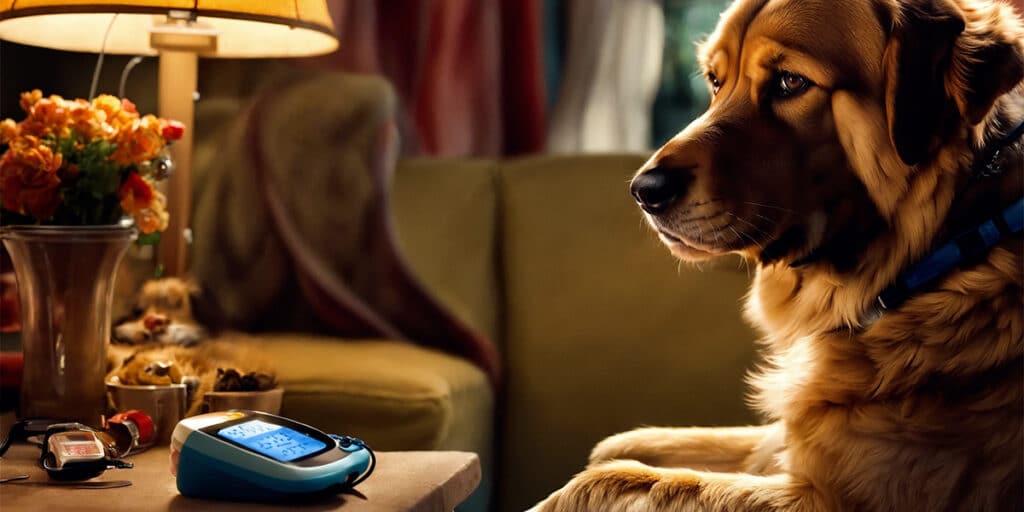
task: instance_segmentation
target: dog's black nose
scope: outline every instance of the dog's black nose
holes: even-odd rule
[[[666,211],[674,202],[685,194],[689,185],[693,179],[693,175],[689,169],[681,168],[654,167],[636,176],[631,182],[630,191],[642,209],[651,214],[656,214]]]

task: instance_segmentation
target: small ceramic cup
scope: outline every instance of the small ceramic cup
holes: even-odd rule
[[[156,385],[124,385],[115,380],[107,382],[108,394],[112,407],[119,412],[128,410],[137,409],[147,413],[153,420],[154,424],[156,444],[161,445],[168,444],[174,429],[178,422],[183,419],[188,409],[187,405],[188,391],[185,384]]]
[[[201,412],[212,412],[233,409],[243,409],[264,412],[276,415],[280,413],[283,394],[284,390],[280,386],[266,391],[224,392],[211,391],[204,394]]]

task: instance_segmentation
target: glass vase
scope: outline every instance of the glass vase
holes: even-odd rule
[[[10,226],[0,229],[0,237],[11,258],[17,280],[21,310],[21,335],[24,363],[18,415],[22,418],[45,418],[80,422],[99,427],[106,405],[104,378],[107,366],[107,350],[111,327],[111,306],[117,269],[128,246],[135,237],[135,230],[131,226],[111,225],[107,226]]]

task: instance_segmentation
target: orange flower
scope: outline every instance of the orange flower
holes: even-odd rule
[[[32,96],[27,98],[25,93],[22,97],[22,107],[26,109],[28,115],[20,125],[21,133],[41,138],[51,135],[58,134],[64,130],[67,121],[61,118],[62,113],[58,112],[59,106],[48,98],[32,100]]]
[[[22,93],[19,104],[27,115],[20,123],[10,119],[0,121],[0,144],[6,144],[8,149],[0,158],[0,198],[5,209],[33,216],[42,221],[48,220],[60,207],[63,199],[62,187],[79,187],[80,178],[89,176],[92,169],[74,164],[64,165],[66,160],[87,162],[106,146],[90,144],[99,141],[109,142],[114,148],[109,158],[118,174],[126,177],[117,192],[123,211],[133,216],[140,229],[145,233],[166,230],[168,219],[163,195],[153,189],[152,183],[138,174],[137,170],[145,167],[158,156],[169,140],[181,138],[185,127],[176,121],[164,120],[151,115],[141,117],[135,104],[128,100],[104,94],[91,101],[80,99],[68,100],[56,95],[44,97],[40,90]],[[72,210],[89,201],[74,193]],[[64,151],[66,155],[57,154],[57,147]]]
[[[42,92],[38,88],[31,91],[22,93],[20,100],[20,108],[27,113],[31,113],[31,107],[42,98]]]
[[[140,211],[133,215],[136,224],[143,234],[149,234],[166,230],[169,222],[169,216],[165,209],[165,199],[158,191],[151,207]]]
[[[127,103],[113,96],[104,94],[99,96],[92,101],[92,108],[101,122],[104,122],[112,128],[112,136],[116,136],[131,128],[139,118],[135,105],[128,101]]]
[[[133,123],[129,129],[122,130],[116,139],[117,149],[109,158],[115,162],[126,165],[143,163],[156,157],[164,146],[166,142],[161,135],[161,121],[153,115],[146,115]]]
[[[144,179],[136,172],[131,172],[120,187],[121,207],[127,213],[132,214],[151,205],[156,191],[148,181]]]
[[[61,199],[58,189],[60,182],[57,172],[63,163],[62,155],[54,152],[47,146],[40,144],[36,137],[27,136],[22,143],[10,147],[0,160],[0,197],[2,197],[4,208],[18,213],[31,215],[39,219],[46,219],[52,216],[60,205]]]
[[[89,141],[93,141],[105,138],[109,138],[117,132],[108,124],[101,120],[96,111],[92,109],[90,105],[86,100],[78,99],[73,102],[68,102],[68,118],[69,128],[84,139]]]
[[[122,98],[121,101],[122,105],[122,109],[126,112],[134,114],[139,114],[137,108],[135,104],[126,98]]]
[[[20,132],[19,126],[11,119],[4,119],[0,124],[0,144],[9,144],[19,136]]]
[[[58,96],[51,96],[50,98],[44,99],[37,102],[32,108],[31,116],[51,127],[55,128],[64,126],[67,122],[67,110],[64,105],[64,100]]]
[[[136,224],[144,234],[149,234],[167,229],[169,216],[165,210],[165,198],[161,193],[153,188],[152,184],[137,173],[132,172],[125,181],[120,190],[122,208],[125,213],[131,215],[134,219]]]

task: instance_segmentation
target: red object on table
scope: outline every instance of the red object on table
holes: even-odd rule
[[[130,410],[112,416],[107,423],[122,423],[133,422],[137,431],[138,438],[137,442],[139,446],[147,446],[153,443],[155,428],[152,418],[147,413],[137,410]]]
[[[6,388],[11,387],[17,387],[21,384],[23,364],[23,354],[20,352],[0,352],[0,387]]]

